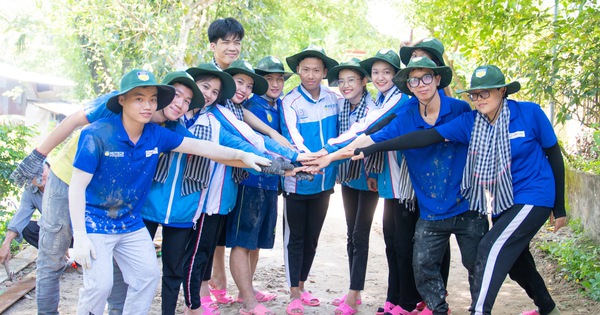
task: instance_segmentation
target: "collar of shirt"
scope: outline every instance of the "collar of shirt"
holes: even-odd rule
[[[146,125],[144,125],[142,132],[139,139],[137,143],[135,144],[130,140],[129,136],[126,131],[122,122],[122,117],[123,116],[119,115],[109,119],[112,119],[115,126],[115,132],[114,136],[117,141],[119,141],[127,143],[132,147],[138,145],[143,144],[145,139],[145,135]]]
[[[423,118],[420,114],[420,104],[417,98],[415,97],[412,98],[416,104],[416,112],[414,116],[415,126],[419,127],[423,127],[423,129],[429,129],[439,125],[443,121],[443,117],[451,113],[452,110],[448,101],[448,97],[440,94],[440,109],[438,117],[434,126],[427,124]]]
[[[319,103],[317,102],[325,97],[324,86],[322,85],[320,85],[320,91],[319,98],[316,100],[315,100],[309,95],[311,95],[301,84],[298,86],[298,90],[299,92],[306,100],[307,101],[314,104]]]

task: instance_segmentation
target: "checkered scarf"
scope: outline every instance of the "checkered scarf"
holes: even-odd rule
[[[212,63],[215,67],[216,65],[216,68],[222,71],[224,70],[219,66],[219,65],[214,57],[212,59]]]
[[[476,210],[483,214],[487,214],[488,207],[492,207],[492,214],[496,215],[512,206],[514,202],[513,197],[511,166],[511,151],[509,135],[510,109],[505,98],[497,121],[492,125],[486,115],[478,113],[473,128],[469,145],[467,161],[464,170],[461,185],[461,193],[470,201],[470,210]]]
[[[356,106],[355,111],[354,120],[351,122],[351,104],[349,100],[345,98],[342,110],[338,116],[339,128],[339,134],[341,134],[348,130],[353,123],[365,117],[368,110],[367,103],[368,92],[365,90],[362,95],[358,105]],[[351,181],[360,177],[362,162],[349,160],[339,165],[338,180],[342,183]]]
[[[243,112],[243,108],[241,104],[235,104],[228,98],[225,102],[224,106],[232,112],[238,120],[243,121],[244,116]],[[248,172],[240,168],[234,167],[232,171],[232,176],[236,184],[238,184],[249,177]]]

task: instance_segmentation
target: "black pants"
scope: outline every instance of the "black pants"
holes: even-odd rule
[[[209,264],[211,266],[210,262],[217,244],[218,236],[223,228],[226,216],[224,215],[207,215],[203,213],[197,221],[195,229],[192,229],[191,235],[186,249],[183,269],[184,273],[184,296],[186,305],[193,310],[201,307],[200,298],[200,288]]]
[[[383,233],[386,246],[386,255],[389,269],[388,280],[388,287],[386,300],[395,305],[399,305],[406,310],[413,310],[422,299],[416,287],[413,268],[413,255],[414,235],[416,223],[419,218],[419,210],[418,205],[415,200],[414,211],[412,211],[397,199],[384,199],[383,227]],[[451,255],[451,251],[448,245],[441,264],[441,272],[445,287],[447,287],[450,265]]]
[[[22,234],[23,239],[28,243],[33,246],[37,249],[38,247],[40,228],[38,224],[38,221],[30,220],[27,226],[23,229]],[[69,248],[72,248],[73,242],[72,238],[70,243]]]
[[[326,191],[321,193],[312,195],[308,198],[302,197],[298,198],[294,197],[286,196],[284,200],[283,222],[284,242],[284,258],[286,266],[286,273],[289,287],[298,287],[300,281],[306,281],[312,265],[315,256],[320,234],[327,212],[331,191]]]
[[[473,296],[471,310],[472,314],[490,314],[497,295],[507,274],[521,286],[534,301],[541,315],[548,315],[556,306],[549,293],[542,278],[536,268],[535,263],[529,249],[529,242],[550,216],[551,208],[519,204],[505,210],[499,217],[495,218],[493,226],[480,243],[477,254],[477,259],[475,267],[475,288]]]
[[[188,242],[190,235],[191,229],[187,228],[176,228],[163,226],[162,231],[163,238],[162,243],[162,282],[161,287],[162,311],[162,315],[175,314],[178,296],[183,279],[183,265],[185,254],[185,248]],[[146,226],[152,239],[154,239],[159,223],[143,220]]]
[[[369,238],[374,214],[379,197],[377,192],[353,189],[353,188],[342,185],[342,195],[345,213],[347,228],[347,250],[350,274],[350,290],[354,290],[359,291],[364,289],[369,249]]]

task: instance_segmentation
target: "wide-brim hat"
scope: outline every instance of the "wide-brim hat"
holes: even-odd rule
[[[250,76],[254,82],[252,92],[258,95],[263,95],[267,92],[268,88],[268,82],[261,76],[257,74],[252,66],[249,62],[242,60],[236,60],[226,69],[224,71],[230,74],[232,77],[236,74],[244,74]]]
[[[259,61],[257,65],[254,69],[256,73],[262,76],[269,74],[282,74],[285,81],[294,74],[293,73],[284,71],[284,65],[279,59],[272,56],[266,56]]]
[[[329,86],[338,86],[339,73],[341,70],[348,69],[354,70],[364,75],[364,77],[369,78],[370,76],[368,72],[361,66],[359,59],[355,58],[351,58],[351,59],[336,66],[332,68],[328,71],[327,78]]]
[[[222,99],[230,99],[234,94],[236,90],[236,85],[231,75],[217,68],[214,64],[210,63],[202,63],[195,67],[187,68],[186,72],[191,75],[195,82],[200,75],[207,74],[216,76],[222,81],[220,92],[221,90],[221,95],[220,95]]]
[[[443,44],[438,39],[434,38],[426,38],[421,41],[413,46],[405,46],[401,47],[400,52],[400,58],[403,64],[406,65],[410,62],[411,57],[414,50],[419,49],[426,51],[436,58],[442,64],[440,65],[446,66],[443,58],[444,48]]]
[[[191,89],[193,94],[191,102],[189,106],[189,110],[201,108],[205,105],[205,100],[203,95],[196,83],[191,75],[184,71],[175,71],[169,73],[164,77],[162,82],[163,84],[172,85],[176,83],[179,83]]]
[[[324,63],[326,69],[330,70],[334,67],[338,65],[337,61],[327,56],[324,49],[319,46],[311,44],[306,48],[299,53],[292,56],[286,58],[286,61],[290,69],[295,73],[297,73],[297,68],[299,64],[300,60],[309,57],[313,57],[321,59]]]
[[[470,92],[476,90],[492,89],[497,88],[506,87],[506,95],[515,93],[519,91],[521,87],[520,83],[517,81],[506,83],[505,77],[501,70],[497,66],[491,65],[485,65],[477,67],[472,75],[469,89],[456,91],[459,93]]]
[[[169,105],[172,101],[175,95],[175,90],[172,86],[158,83],[154,75],[149,71],[138,69],[134,69],[123,76],[121,80],[119,93],[109,99],[106,104],[106,107],[113,112],[118,114],[122,112],[123,108],[118,101],[119,96],[123,95],[137,87],[146,87],[155,86],[157,89],[157,110],[160,110]]]
[[[441,79],[437,89],[442,89],[449,85],[452,80],[452,70],[447,66],[438,66],[430,59],[426,57],[416,57],[411,59],[406,68],[402,69],[392,80],[399,89],[405,94],[414,96],[414,95],[407,86],[407,82],[410,72],[416,69],[429,69],[433,70],[436,75],[440,75]]]
[[[383,61],[388,63],[393,66],[396,70],[396,72],[400,70],[401,66],[400,63],[400,59],[397,53],[390,49],[381,49],[372,57],[364,60],[360,62],[361,66],[370,74],[372,71],[372,67],[375,62],[379,61]]]

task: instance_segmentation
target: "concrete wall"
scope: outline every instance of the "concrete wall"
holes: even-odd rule
[[[567,168],[566,171],[566,196],[569,209],[569,214],[571,218],[576,218],[580,219],[585,231],[585,233],[600,243],[600,176],[585,173]]]

